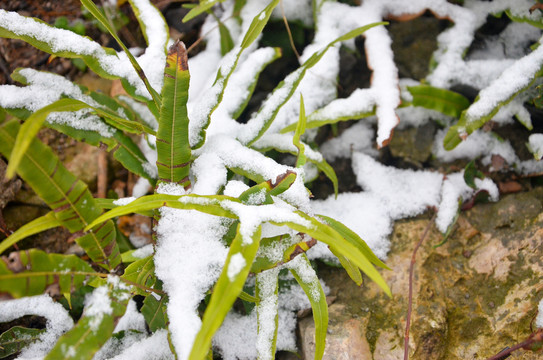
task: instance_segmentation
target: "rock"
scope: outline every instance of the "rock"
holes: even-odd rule
[[[402,158],[408,162],[419,165],[427,160],[431,156],[436,128],[435,123],[430,122],[417,128],[397,129],[389,144],[389,148],[392,156]]]
[[[4,208],[7,204],[9,202],[15,199],[16,195],[21,188],[22,184],[21,180],[20,180],[15,177],[12,179],[5,179],[5,172],[8,165],[0,158],[0,210]]]
[[[419,80],[424,78],[427,74],[429,69],[430,60],[434,52],[437,48],[437,37],[442,30],[446,27],[447,22],[439,20],[433,17],[428,17],[422,16],[407,22],[392,22],[388,29],[393,42],[392,47],[395,62],[398,68],[400,78],[410,78]]]
[[[332,304],[329,308],[330,323],[328,329],[328,333],[325,351],[323,358],[325,360],[351,360],[371,358],[371,354],[369,346],[364,333],[365,325],[361,318],[345,318],[345,304]],[[301,341],[302,358],[309,360],[314,358],[315,346],[315,329],[312,317],[306,317],[299,322],[300,333],[302,334]]]
[[[410,329],[409,354],[411,360],[446,359],[487,359],[506,347],[510,347],[527,338],[532,331],[531,324],[537,313],[537,306],[543,295],[540,281],[543,276],[543,261],[540,255],[543,248],[543,190],[538,188],[529,192],[507,195],[497,203],[480,204],[460,215],[454,232],[445,244],[437,248],[432,247],[442,241],[442,236],[433,226],[418,252],[414,271],[412,320]],[[330,309],[330,324],[325,359],[403,359],[404,336],[409,284],[409,266],[413,250],[429,221],[428,216],[398,222],[392,235],[392,247],[386,263],[393,271],[381,271],[394,296],[390,300],[375,284],[367,279],[361,287],[357,287],[343,270],[322,266],[319,273],[337,299]],[[301,349],[304,359],[312,359],[314,329],[311,316],[299,323]],[[520,350],[515,353],[515,359],[533,360],[541,358],[540,354]]]

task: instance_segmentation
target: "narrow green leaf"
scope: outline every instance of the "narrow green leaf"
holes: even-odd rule
[[[281,226],[285,225],[293,229],[307,234],[312,237],[329,245],[334,251],[343,255],[357,266],[372,280],[390,297],[392,296],[389,287],[379,273],[373,266],[371,262],[363,255],[357,247],[346,240],[335,230],[329,226],[321,223],[315,219],[301,212],[297,211],[295,213],[311,223],[311,227],[292,222],[279,222],[269,221],[273,224]]]
[[[300,141],[303,134],[305,132],[306,124],[305,107],[302,94],[300,94],[300,109],[299,120],[297,124],[295,133],[293,139],[293,143],[298,149],[298,154],[295,167],[299,168],[306,164],[307,159],[304,153],[305,149],[304,144]]]
[[[41,128],[48,115],[53,112],[62,112],[67,111],[71,112],[87,108],[93,109],[96,113],[110,124],[122,130],[138,133],[142,133],[155,134],[154,130],[144,125],[137,122],[124,119],[113,113],[113,112],[91,106],[79,100],[65,98],[57,101],[34,112],[23,124],[18,134],[14,148],[12,151],[12,156],[6,172],[6,177],[12,177],[23,156],[24,153]]]
[[[456,92],[427,85],[419,85],[417,86],[412,86],[407,88],[413,97],[413,101],[412,102],[414,106],[418,106],[437,111],[452,117],[459,118],[462,112],[469,107],[470,101],[464,96]]]
[[[540,53],[543,52],[543,47],[539,48],[517,61],[510,67],[506,69],[494,82],[480,92],[472,105],[463,111],[457,124],[450,128],[444,138],[444,149],[451,150],[457,146],[460,142],[476,130],[480,128],[494,117],[502,107],[508,104],[520,94],[530,88],[537,78],[543,74],[541,68],[543,61]],[[509,86],[509,82],[513,81],[513,77],[515,77],[514,87]],[[520,121],[525,125],[532,125],[524,121]],[[522,72],[522,76],[518,75]]]
[[[254,74],[253,79],[248,85],[246,89],[246,95],[243,99],[238,108],[233,112],[232,117],[234,119],[238,119],[246,108],[253,94],[258,81],[260,75],[266,66],[277,59],[281,57],[281,48],[274,48],[274,52],[272,57],[267,61],[261,64],[261,66],[256,70]]]
[[[360,271],[360,269],[348,259],[346,257],[339,253],[334,250],[330,250],[338,259],[340,263],[345,270],[349,276],[358,286],[362,285],[363,281]]]
[[[124,274],[122,275],[122,279],[127,280],[135,285],[140,285],[149,288],[153,288],[157,281],[154,271],[155,271],[153,256],[150,256],[143,259],[138,260],[129,265],[125,270]],[[136,286],[134,287],[135,294],[146,296],[148,295],[148,292]]]
[[[374,254],[370,248],[362,238],[357,234],[342,223],[327,216],[321,215],[316,215],[322,219],[331,227],[336,231],[345,239],[357,247],[360,251],[369,261],[375,265],[385,269],[390,270],[390,268],[385,264]]]
[[[168,323],[167,319],[166,306],[168,302],[168,298],[165,294],[158,301],[155,297],[153,293],[145,297],[141,311],[142,315],[144,316],[145,320],[148,325],[151,332],[155,332],[159,329],[166,328]]]
[[[240,202],[237,198],[221,195],[186,195],[180,196],[172,195],[156,194],[141,197],[134,201],[126,205],[117,207],[95,219],[92,223],[87,226],[87,230],[107,220],[124,215],[157,209],[163,206],[167,206],[173,208],[187,210],[198,210],[213,215],[226,217],[235,219],[236,215],[229,210],[221,207],[221,201],[225,200],[235,202]]]
[[[56,28],[39,19],[21,16],[13,12],[8,12],[0,8],[0,22],[8,25],[0,25],[0,37],[16,39],[22,40],[31,45],[45,52],[59,57],[72,58],[80,58],[96,73],[102,77],[110,79],[115,79],[119,76],[112,75],[107,68],[103,68],[100,57],[112,56],[116,57],[116,51],[110,48],[104,48],[88,37],[78,35],[70,31]],[[80,50],[70,46],[73,42],[78,42],[83,45]],[[65,38],[69,35],[70,41],[64,44],[61,40]],[[39,31],[34,30],[39,27]],[[15,26],[10,27],[11,23]]]
[[[201,328],[194,341],[191,352],[189,356],[189,360],[204,360],[210,348],[212,337],[218,329],[237,298],[241,292],[258,249],[261,235],[261,229],[260,225],[250,238],[244,238],[240,232],[238,227],[237,234],[230,247],[224,267],[215,286],[208,306],[203,316]]]
[[[21,161],[25,152],[41,128],[46,118],[51,112],[58,111],[76,111],[81,109],[83,107],[78,107],[73,103],[71,99],[62,99],[35,112],[24,122],[19,131],[14,145],[6,172],[6,178],[12,178],[15,174],[17,167]]]
[[[341,41],[345,41],[360,35],[372,27],[389,24],[385,22],[378,22],[358,28],[342,36],[338,37],[321,50],[316,52],[308,59],[297,70],[290,74],[276,87],[272,93],[264,103],[257,114],[242,128],[242,133],[238,136],[238,140],[244,144],[251,145],[261,137],[268,129],[282,107],[291,97],[294,93],[305,74],[307,70],[314,66],[324,55],[329,48]]]
[[[138,75],[144,83],[153,100],[157,107],[160,107],[161,100],[157,92],[153,89],[148,80],[143,70],[140,66],[137,61],[117,35],[115,30],[108,20],[97,7],[92,0],[81,0],[82,5],[106,28],[112,37],[116,40],[119,45],[123,50]]]
[[[188,178],[189,172],[189,164],[191,156],[191,150],[188,138],[189,121],[187,111],[188,92],[190,76],[188,69],[188,60],[185,45],[178,40],[170,49],[168,53],[166,66],[164,72],[164,85],[162,91],[162,105],[160,109],[159,127],[156,140],[158,156],[157,164],[160,181],[179,183],[184,186],[191,184]]]
[[[258,359],[271,359],[275,358],[278,328],[278,290],[279,286],[278,279],[280,270],[276,268],[262,272],[256,275],[255,293],[259,301],[256,305],[257,319],[257,353]]]
[[[32,249],[23,251],[11,253],[9,265],[4,261],[0,261],[0,294],[5,293],[17,298],[25,296],[32,296],[42,294],[48,287],[57,286],[61,293],[69,293],[75,289],[82,286],[88,278],[103,275],[96,273],[88,263],[74,255],[49,254],[39,250]]]
[[[0,335],[0,358],[4,358],[11,355],[15,354],[20,351],[29,344],[39,340],[40,335],[44,333],[46,329],[41,329],[27,328],[19,326],[14,326]]]
[[[48,354],[44,360],[92,359],[94,355],[111,337],[117,322],[124,314],[126,310],[128,302],[131,296],[129,288],[122,284],[115,285],[115,281],[108,281],[106,286],[95,289],[90,297],[82,317],[74,327],[60,338],[53,349]]]
[[[331,117],[322,109],[327,109],[325,107],[315,111],[308,116],[306,124],[306,129],[318,128],[327,125],[333,125],[339,122],[344,121],[358,120],[364,118],[375,115],[375,108],[371,111],[357,111],[349,112],[347,115]],[[296,130],[297,123],[293,123],[280,130],[280,133],[285,133]],[[341,100],[345,100],[343,99],[339,99],[335,101]]]
[[[256,16],[253,20],[247,31],[241,44],[241,47],[244,49],[253,43],[258,37],[267,23],[270,17],[273,10],[278,4],[280,0],[272,0],[269,5]]]
[[[232,38],[228,29],[221,20],[217,18],[217,21],[219,25],[220,40],[221,50],[221,55],[224,56],[234,48],[234,42]]]
[[[329,165],[327,161],[323,158],[320,162],[310,160],[310,162],[314,163],[320,171],[322,171],[328,178],[332,183],[333,184],[334,192],[337,199],[338,191],[338,185],[339,187],[337,176],[334,169],[333,169],[331,165]]]
[[[513,15],[510,9],[507,9],[505,12],[510,19],[516,22],[522,23],[526,23],[540,29],[543,29],[543,22],[541,18],[539,17],[519,16]],[[533,11],[530,11],[530,15],[531,13]]]
[[[107,150],[112,152],[114,158],[117,160],[128,170],[139,176],[146,178],[151,184],[155,184],[157,174],[149,171],[152,165],[148,163],[143,153],[129,136],[120,131],[116,131],[112,137],[105,137],[94,131],[80,130],[63,124],[51,123],[46,123],[47,127],[54,129],[75,139],[89,144],[95,146],[100,146],[103,144],[107,146]]]
[[[328,307],[325,295],[319,280],[310,263],[306,255],[302,254],[298,258],[294,266],[292,263],[289,268],[295,278],[306,294],[311,304],[315,326],[315,354],[314,359],[318,360],[322,359],[325,348],[325,343],[328,325]]]
[[[10,247],[17,243],[19,241],[25,238],[38,233],[52,228],[57,227],[62,225],[55,216],[54,212],[50,212],[45,215],[33,220],[26,224],[21,227],[0,243],[0,254],[1,254]]]
[[[162,20],[162,26],[164,34],[166,39],[166,43],[164,43],[164,54],[167,50],[166,46],[169,36],[169,28],[166,21],[163,16],[160,10],[156,8],[150,0],[148,3],[152,8],[155,13],[152,17],[147,15],[145,9],[140,8],[140,2],[132,0],[128,0],[134,12],[136,18],[138,22],[143,35],[148,45],[149,45],[150,41],[149,42],[150,37],[157,37],[158,34],[149,33],[148,27],[154,28],[154,24],[148,23],[155,19],[155,17],[160,17]]]
[[[72,232],[79,232],[90,222],[101,214],[101,209],[96,204],[86,184],[79,180],[66,169],[52,150],[37,139],[33,139],[16,171],[48,205],[53,211],[58,221]],[[81,238],[76,240],[96,263],[108,270],[115,268],[120,262],[120,254],[116,239],[115,228],[112,222],[108,222],[93,229]],[[20,126],[17,121],[11,121],[0,127],[0,151],[6,158],[10,158]]]
[[[205,133],[211,120],[211,116],[223,99],[224,92],[227,85],[232,74],[236,68],[242,52],[252,44],[260,34],[267,22],[273,10],[279,2],[279,0],[272,0],[269,5],[256,16],[254,18],[232,62],[229,61],[222,64],[218,71],[215,82],[208,96],[213,96],[213,101],[205,100],[205,111],[207,114],[197,122],[195,130],[198,135],[196,142],[192,144],[192,148],[196,149],[200,147],[204,144],[206,135]]]
[[[253,303],[258,303],[260,300],[258,298],[251,295],[243,291],[241,291],[239,295],[239,298],[242,300]]]
[[[201,0],[200,3],[189,11],[182,20],[184,23],[189,21],[196,17],[197,16],[207,11],[217,3],[226,1],[224,0]]]

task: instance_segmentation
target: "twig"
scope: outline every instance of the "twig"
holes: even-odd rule
[[[408,307],[404,340],[404,360],[409,360],[409,335],[411,319],[412,311],[412,303],[413,283],[413,279],[414,267],[416,260],[416,255],[418,250],[422,244],[428,233],[436,217],[437,212],[434,212],[432,217],[425,229],[422,235],[413,252],[410,265],[409,274],[409,284]]]
[[[520,349],[528,350],[532,350],[531,347],[535,343],[541,344],[543,341],[543,329],[539,329],[539,330],[533,333],[525,340],[517,344],[510,348],[507,348],[501,351],[497,354],[487,359],[488,360],[503,360],[508,358],[511,354],[513,352]]]
[[[283,20],[287,31],[290,44],[298,61],[300,61],[300,55],[297,50],[294,42],[290,28],[285,14],[283,5],[283,1],[281,0],[280,2],[280,6]]]

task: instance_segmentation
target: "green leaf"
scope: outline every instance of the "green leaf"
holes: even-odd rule
[[[201,329],[196,336],[189,356],[189,360],[204,360],[211,346],[211,341],[213,336],[218,329],[237,298],[241,292],[258,249],[260,240],[261,230],[260,225],[250,238],[245,238],[241,233],[239,224],[236,236],[231,245],[223,269],[215,286],[209,303],[203,316]]]
[[[473,103],[469,108],[462,112],[461,116],[457,124],[450,127],[444,138],[444,148],[447,150],[453,150],[459,143],[476,130],[480,128],[494,117],[502,107],[508,104],[521,93],[528,89],[543,72],[539,66],[536,70],[532,67],[529,71],[524,71],[521,79],[515,89],[503,89],[505,81],[512,74],[516,76],[522,65],[531,60],[538,61],[540,67],[543,61],[538,58],[540,52],[543,48],[539,48],[515,63],[509,68],[505,70],[499,78],[486,88],[482,90]],[[475,115],[472,109],[479,106],[481,101],[485,106],[481,109],[477,109]],[[526,126],[530,127],[531,124],[521,121]],[[496,92],[496,88],[501,90]]]
[[[516,16],[512,14],[510,9],[507,9],[505,12],[510,19],[516,22],[522,23],[526,23],[540,29],[543,29],[543,22],[541,18],[540,17],[536,18],[531,17],[527,16]]]
[[[183,22],[187,22],[191,20],[197,16],[207,11],[217,3],[226,1],[224,0],[200,0],[200,4],[193,8],[185,16],[182,20]]]
[[[357,266],[372,280],[391,298],[391,293],[389,287],[379,273],[372,264],[358,248],[345,239],[335,230],[329,226],[321,223],[315,219],[299,211],[294,212],[309,222],[311,226],[302,225],[298,223],[290,222],[280,222],[270,221],[270,223],[281,226],[285,225],[294,230],[305,233],[314,238],[327,244],[335,252],[339,253],[348,259]]]
[[[336,231],[346,240],[357,247],[360,251],[369,261],[375,265],[385,269],[390,270],[390,268],[385,264],[374,254],[370,248],[362,238],[357,234],[342,223],[327,216],[321,215],[316,215],[322,219],[332,228]]]
[[[229,52],[234,48],[234,42],[227,27],[225,26],[223,22],[221,22],[217,17],[217,20],[219,27],[220,38],[221,54],[223,56],[227,54]]]
[[[127,280],[132,283],[135,287],[135,294],[146,296],[148,295],[148,292],[137,286],[138,285],[148,288],[153,288],[157,281],[154,271],[155,271],[153,256],[150,256],[143,259],[138,260],[129,265],[125,270],[124,274],[122,275],[122,279]]]
[[[185,195],[181,196],[173,195],[156,194],[141,197],[134,201],[126,205],[115,208],[95,219],[92,223],[88,225],[86,229],[90,229],[107,220],[124,215],[158,209],[163,206],[167,206],[173,208],[187,210],[196,210],[213,215],[236,219],[236,215],[232,211],[222,207],[221,201],[224,200],[235,202],[240,202],[237,198],[221,195]]]
[[[341,265],[345,270],[349,276],[358,286],[362,285],[363,281],[359,268],[348,259],[346,257],[339,253],[334,250],[330,250],[338,259]]]
[[[191,153],[188,137],[189,121],[187,113],[188,90],[190,77],[188,69],[187,55],[185,47],[182,42],[177,41],[170,49],[168,53],[166,66],[164,72],[164,85],[162,91],[162,105],[160,109],[159,125],[156,143],[158,155],[157,164],[159,175],[161,181],[178,183],[187,187],[190,183],[188,178]]]
[[[211,116],[223,99],[225,89],[232,74],[236,68],[242,52],[252,44],[260,34],[270,17],[273,10],[279,2],[279,0],[272,0],[269,5],[256,16],[254,18],[246,33],[238,51],[235,56],[232,63],[229,61],[222,64],[218,71],[213,88],[209,91],[209,95],[214,97],[212,102],[206,99],[206,106],[205,111],[207,114],[196,125],[195,131],[198,135],[197,142],[191,146],[195,150],[204,144],[206,135],[205,133],[211,119]]]
[[[315,326],[315,354],[314,359],[318,360],[322,359],[325,348],[325,343],[328,325],[328,307],[325,295],[319,280],[310,263],[306,255],[302,254],[298,259],[296,265],[290,265],[289,268],[295,278],[306,294],[311,304]]]
[[[98,288],[93,292],[80,320],[73,328],[61,337],[54,347],[45,358],[45,360],[92,359],[94,355],[111,337],[118,321],[125,313],[130,296],[130,292],[128,288],[122,284],[116,286],[114,281],[108,281],[108,284],[103,288]],[[104,310],[105,304],[108,304],[109,310]],[[93,301],[94,296],[98,297]]]
[[[47,117],[51,112],[75,111],[87,108],[91,108],[101,117],[105,119],[110,124],[122,130],[138,133],[145,132],[149,134],[155,134],[154,130],[137,122],[124,119],[110,111],[97,108],[78,100],[65,98],[57,101],[34,112],[23,124],[17,136],[16,142],[12,151],[12,155],[5,175],[10,178],[14,175],[15,171],[21,160],[24,153],[41,128]]]
[[[149,33],[148,27],[154,28],[153,24],[146,23],[151,20],[156,16],[162,18],[163,25],[162,23],[164,34],[166,35],[166,39],[169,38],[169,29],[165,19],[159,9],[158,10],[150,0],[147,4],[152,7],[155,12],[152,17],[145,14],[143,9],[140,9],[138,1],[128,0],[134,12],[134,14],[138,22],[143,35],[148,45],[149,45],[149,38],[153,36],[158,36],[158,34]],[[167,39],[165,44],[164,42],[164,53],[166,53],[166,49]]]
[[[278,328],[278,294],[279,282],[278,284],[279,269],[273,269],[256,274],[255,294],[259,301],[256,305],[257,317],[257,343],[261,345],[257,347],[257,351],[258,359],[270,359],[275,358]],[[262,349],[264,344],[268,345],[266,349]]]
[[[81,58],[96,73],[102,77],[110,79],[115,79],[119,76],[112,75],[107,68],[104,68],[100,61],[100,57],[108,55],[117,56],[115,50],[108,48],[103,48],[97,43],[88,37],[78,35],[67,30],[56,28],[39,19],[26,17],[0,9],[0,20],[4,25],[0,26],[0,37],[16,39],[22,40],[31,45],[45,52],[59,57],[72,58]],[[84,44],[79,51],[75,50],[68,50],[71,46],[62,44],[60,40],[67,35],[69,32],[72,43],[74,38],[79,38],[81,44]],[[10,28],[11,24],[17,24],[22,26]]]
[[[29,344],[39,340],[40,335],[44,333],[46,329],[41,329],[27,328],[19,326],[14,326],[0,335],[0,358],[4,358],[11,355],[15,354],[20,351]]]
[[[297,124],[295,133],[293,139],[293,143],[299,150],[295,166],[298,168],[306,164],[307,159],[304,153],[305,149],[304,144],[300,141],[303,134],[305,132],[306,124],[305,107],[302,94],[300,94],[300,109],[299,120]]]
[[[464,96],[456,92],[427,85],[420,85],[416,86],[412,86],[407,88],[413,97],[413,105],[437,111],[452,117],[459,118],[462,112],[469,107],[470,101]]]
[[[26,224],[21,227],[0,243],[0,254],[15,244],[19,241],[25,238],[38,233],[52,228],[57,227],[62,225],[55,216],[54,212],[50,212],[45,215],[33,220]]]
[[[272,57],[267,61],[261,64],[261,65],[257,70],[256,68],[254,74],[253,79],[248,85],[246,89],[246,95],[240,105],[232,115],[232,119],[238,119],[246,108],[253,94],[261,73],[267,65],[268,65],[272,62],[281,57],[281,48],[274,48],[274,53]]]
[[[37,139],[33,139],[24,155],[20,164],[17,169],[18,173],[47,204],[51,207],[58,221],[72,232],[79,232],[90,222],[101,214],[101,209],[96,204],[86,184],[79,180],[69,172],[49,148]],[[108,270],[115,268],[120,262],[120,254],[115,239],[115,226],[109,221],[92,230],[82,237],[76,240],[96,263]],[[20,127],[17,121],[10,121],[0,128],[0,152],[9,160]]]
[[[261,137],[267,130],[284,104],[290,99],[304,76],[307,70],[314,66],[324,55],[328,49],[339,42],[348,40],[360,35],[366,31],[376,26],[389,24],[385,22],[380,22],[363,26],[335,39],[322,49],[316,52],[308,59],[297,70],[290,74],[276,87],[272,93],[264,103],[257,114],[241,129],[241,133],[237,139],[244,144],[251,145]]]
[[[92,0],[81,0],[82,5],[98,20],[100,24],[104,26],[110,34],[117,42],[124,52],[138,75],[144,83],[148,91],[152,97],[154,102],[157,107],[160,107],[161,100],[157,92],[153,89],[148,80],[143,70],[140,66],[137,61],[117,35],[115,30],[108,20],[95,4]]]
[[[477,187],[475,183],[475,178],[483,179],[484,178],[484,174],[476,168],[474,159],[473,161],[472,159],[466,166],[464,170],[464,180],[467,185],[471,188],[475,190],[477,189]]]
[[[158,301],[154,296],[154,294],[149,294],[144,300],[141,310],[142,315],[144,316],[145,320],[148,325],[152,333],[162,328],[166,328],[168,323],[167,319],[166,306],[168,301],[168,297],[164,294]]]
[[[100,146],[103,144],[107,146],[107,150],[112,152],[114,158],[117,160],[128,170],[139,176],[146,178],[150,183],[154,185],[156,181],[156,174],[150,173],[144,164],[149,165],[143,153],[130,137],[120,131],[116,131],[112,138],[105,137],[94,131],[82,130],[76,129],[66,125],[54,123],[46,123],[47,127],[54,129],[67,135],[79,141],[85,142],[94,146]]]
[[[82,286],[86,280],[90,277],[102,276],[103,274],[95,273],[91,266],[81,259],[74,255],[49,254],[39,250],[32,249],[23,251],[10,253],[10,262],[0,261],[0,293],[7,293],[14,297],[32,296],[42,294],[48,287],[57,286],[61,293],[69,293],[75,289]]]

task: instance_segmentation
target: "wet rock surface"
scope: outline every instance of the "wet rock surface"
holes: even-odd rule
[[[539,301],[543,296],[541,281],[543,277],[543,261],[540,255],[543,248],[543,214],[542,209],[543,189],[539,188],[528,192],[506,195],[497,203],[477,205],[460,216],[453,234],[444,245],[434,248],[443,238],[433,226],[418,252],[415,267],[413,289],[413,311],[409,345],[410,359],[487,359],[507,346],[512,346],[528,337],[531,332]],[[431,219],[428,214],[419,218],[397,222],[392,237],[392,248],[386,263],[393,270],[381,272],[392,290],[393,298],[389,299],[369,279],[359,288],[343,270],[321,266],[320,274],[331,289],[331,295],[337,297],[335,303],[330,306],[330,322],[325,359],[403,359],[404,336],[409,286],[409,266],[414,248]],[[302,359],[312,359],[314,328],[312,317],[301,319],[299,326]],[[520,351],[513,354],[512,359],[540,359],[542,354]]]

